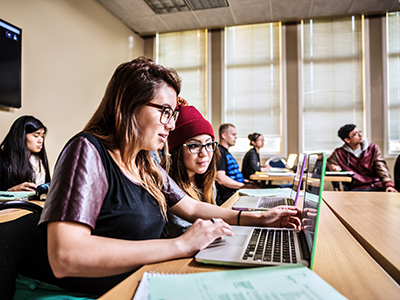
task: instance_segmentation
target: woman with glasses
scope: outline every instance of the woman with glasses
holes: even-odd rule
[[[59,299],[58,295],[64,295],[63,299],[78,297],[97,298],[143,265],[185,257],[190,257],[219,237],[232,235],[232,229],[228,224],[299,227],[299,210],[291,207],[278,208],[263,214],[244,213],[239,216],[237,212],[192,199],[173,181],[151,155],[151,151],[157,149],[167,140],[170,133],[175,127],[175,122],[178,115],[177,97],[180,91],[180,79],[174,70],[165,68],[148,59],[141,57],[130,62],[124,63],[117,68],[106,89],[102,102],[82,132],[73,137],[62,150],[56,165],[52,183],[39,224],[46,232],[35,251],[31,252],[32,258],[24,264],[17,281],[15,299],[49,299],[50,294],[54,299]],[[172,239],[160,239],[166,220],[166,210],[194,224],[183,235]]]
[[[242,167],[242,173],[245,179],[251,180],[250,179],[250,175],[251,175],[258,171],[265,171],[268,169],[265,167],[261,167],[260,162],[260,158],[259,153],[261,148],[264,147],[264,137],[259,133],[248,134],[248,138],[252,147],[246,154],[243,160]]]
[[[179,117],[175,126],[175,130],[171,132],[168,139],[168,143],[170,152],[170,165],[169,169],[163,165],[171,177],[185,193],[195,200],[213,204],[215,204],[216,193],[217,193],[215,185],[216,175],[216,162],[219,158],[219,153],[213,129],[211,125],[194,106],[188,106],[184,99],[178,97],[178,103],[180,105]],[[170,238],[179,236],[193,224],[169,213],[167,222],[163,232],[163,236]]]

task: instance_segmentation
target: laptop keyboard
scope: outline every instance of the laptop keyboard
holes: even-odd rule
[[[242,260],[252,260],[279,263],[297,263],[294,239],[294,232],[292,231],[276,229],[257,229],[259,228],[253,230],[252,236],[249,242]]]
[[[282,205],[286,205],[286,198],[282,197],[262,197],[258,205],[259,208],[272,208],[276,206]]]

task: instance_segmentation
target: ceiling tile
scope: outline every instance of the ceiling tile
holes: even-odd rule
[[[295,1],[289,0],[271,0],[272,6],[272,16],[274,20],[287,20],[300,19],[305,17],[303,16],[308,16],[310,11],[312,0],[299,0]]]
[[[368,12],[370,13],[383,11],[387,10],[388,11],[392,8],[393,4],[397,2],[397,9],[399,9],[400,11],[400,5],[398,1],[394,0],[370,0],[366,2],[365,0],[355,0],[355,2],[351,8],[350,12],[348,13],[355,14],[359,14]]]
[[[164,24],[155,14],[154,16],[150,16],[139,18],[131,18],[124,23],[130,28],[134,28],[134,31],[139,33],[143,35],[149,34],[153,34],[157,32],[164,32],[172,30]]]
[[[147,4],[142,0],[95,0],[108,10],[112,11],[115,14],[119,16],[123,19],[128,18],[133,18],[147,16],[154,16],[155,14]]]
[[[249,1],[253,3],[248,3],[248,1],[237,1],[233,2],[230,2],[235,20],[237,24],[245,24],[265,22],[271,21],[270,2],[268,1],[264,1],[260,2],[256,1]]]
[[[197,29],[202,27],[202,26],[194,16],[192,12],[188,11],[189,12],[180,12],[168,14],[163,14],[158,16],[167,24],[171,31],[186,30]]]
[[[348,14],[348,12],[354,0],[335,0],[331,1],[323,0],[314,0],[313,5],[311,9],[311,15],[309,15],[309,18],[314,18],[324,16],[337,16],[344,15]]]
[[[234,21],[231,11],[229,7],[225,8],[221,8],[209,10],[199,10],[195,12],[196,15],[203,27],[217,27],[222,25],[220,24],[230,25],[235,24]]]

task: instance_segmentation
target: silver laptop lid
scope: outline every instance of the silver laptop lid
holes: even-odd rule
[[[290,198],[295,200],[294,206],[295,205],[296,207],[301,188],[301,184],[303,176],[306,163],[306,159],[307,155],[304,153],[300,153],[298,157],[298,160],[297,167],[295,175],[293,179],[293,183],[291,192],[290,193]]]
[[[326,164],[326,153],[313,153],[308,155],[306,174],[306,180],[303,204],[302,227],[308,249],[311,256],[310,263],[310,268],[312,270],[315,251],[315,245],[317,233],[320,211],[320,204],[322,200],[322,195],[324,184],[324,180]]]

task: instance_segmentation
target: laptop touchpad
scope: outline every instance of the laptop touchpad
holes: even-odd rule
[[[234,234],[236,235],[232,237],[226,237],[226,243],[227,241],[230,245],[237,246],[243,246],[247,238],[247,235]]]

